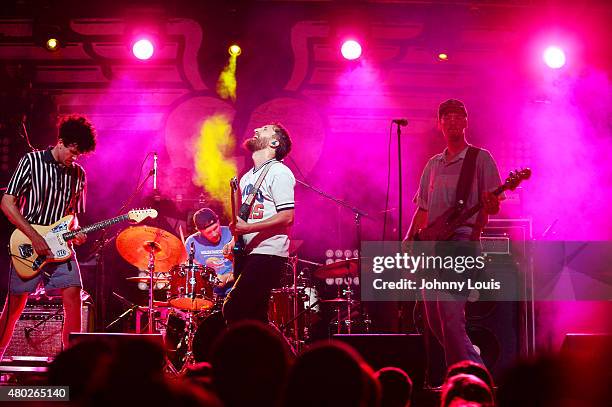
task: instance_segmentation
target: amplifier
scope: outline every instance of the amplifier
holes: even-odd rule
[[[64,317],[61,299],[44,301],[37,301],[27,304],[20,318],[16,323],[14,332],[8,347],[5,353],[5,357],[14,356],[33,356],[54,358],[62,349],[62,332]],[[89,303],[83,303],[81,314],[81,330],[86,333],[93,329],[93,306]]]

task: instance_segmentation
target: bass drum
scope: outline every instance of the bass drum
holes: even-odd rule
[[[211,357],[211,350],[214,343],[227,328],[226,324],[221,311],[214,311],[200,322],[194,337],[193,344],[193,354],[196,362],[209,362]]]
[[[211,350],[212,346],[215,341],[226,329],[226,325],[221,312],[222,311],[206,312],[201,316],[195,316],[197,327],[193,342],[193,352],[196,362],[210,361]],[[187,350],[186,315],[180,311],[172,310],[168,316],[165,335],[165,345],[168,359],[177,370],[181,370]]]

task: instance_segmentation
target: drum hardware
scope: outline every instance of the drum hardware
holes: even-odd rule
[[[128,277],[127,276],[126,281],[139,283],[149,283],[150,281],[150,277],[148,276],[140,276],[136,277]],[[167,277],[153,277],[153,280],[157,288],[158,283],[159,284],[165,284],[165,286],[161,289],[167,288],[169,287],[170,281]]]
[[[295,322],[300,320],[298,319],[308,312],[312,311],[317,305],[323,301],[317,299],[315,302],[309,305],[305,306],[305,308],[283,324],[278,327],[281,332],[285,332],[291,325],[297,323]],[[304,327],[303,337],[295,343],[302,345],[310,339],[309,332],[309,328],[306,323]],[[301,349],[298,347],[297,349],[294,345],[294,348],[298,353]]]
[[[187,315],[187,319],[185,327],[185,338],[187,349],[185,356],[182,358],[183,362],[182,368],[179,372],[180,375],[184,374],[188,369],[191,366],[195,364],[195,358],[193,352],[193,342],[197,327],[194,321],[194,315],[191,311]]]
[[[155,277],[156,269],[167,270],[185,258],[185,249],[181,242],[177,237],[162,229],[148,226],[138,226],[136,227],[130,227],[122,231],[117,237],[116,246],[121,256],[127,261],[140,269],[146,268],[148,272],[149,288],[148,319],[148,333],[154,333],[154,299]]]
[[[355,278],[359,272],[359,258],[351,258],[324,265],[315,271],[314,276],[320,279],[341,279],[348,286],[342,292],[339,284],[336,298],[328,300],[324,300],[320,303],[325,303],[334,304],[336,308],[337,320],[337,333],[342,334],[341,313],[342,305],[346,302],[347,318],[344,322],[348,334],[351,334],[352,324],[353,326],[352,313],[353,309],[352,305],[358,302],[352,298],[354,294],[352,286]],[[369,321],[368,315],[364,315],[365,321]]]

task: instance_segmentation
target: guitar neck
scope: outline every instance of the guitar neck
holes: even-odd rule
[[[128,219],[128,214],[124,214],[119,216],[87,226],[78,230],[67,232],[62,235],[65,240],[69,240],[75,237],[78,233],[82,233],[86,234],[92,232],[103,229],[112,225]]]

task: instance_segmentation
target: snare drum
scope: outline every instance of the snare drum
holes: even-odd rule
[[[213,291],[216,275],[214,269],[201,265],[195,265],[181,264],[174,267],[170,270],[170,293],[169,302],[170,306],[183,310],[192,311],[197,311],[211,308],[214,304]]]

